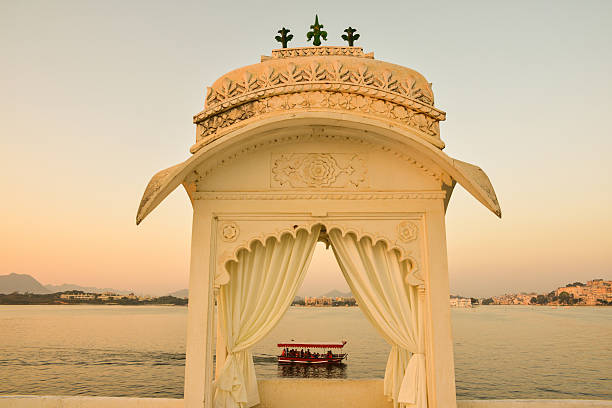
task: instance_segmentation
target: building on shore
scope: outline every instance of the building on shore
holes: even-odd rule
[[[105,301],[114,300],[119,300],[123,298],[125,296],[117,294],[115,294],[110,292],[106,292],[98,296],[98,299]]]
[[[500,305],[529,305],[532,298],[538,294],[534,293],[520,293],[518,294],[505,294],[500,296],[496,296],[492,298],[493,304]]]
[[[555,292],[556,296],[560,296],[564,292],[576,299],[581,299],[580,304],[589,305],[595,305],[603,303],[602,301],[607,302],[612,302],[612,281],[608,281],[601,279],[593,279],[584,284],[580,282],[575,282],[559,288]]]
[[[608,281],[601,279],[595,279],[585,282],[587,283],[577,282],[571,283],[544,294],[530,293],[508,294],[503,295],[481,300],[481,304],[508,305],[531,305],[535,304],[546,305],[586,305],[591,306],[612,304],[612,281]]]
[[[450,306],[452,307],[463,308],[467,308],[472,307],[472,302],[471,298],[453,297],[452,295],[450,298]]]
[[[326,297],[327,296],[317,297],[312,297],[306,296],[305,299],[305,305],[308,306],[331,306],[332,304],[332,298]]]
[[[72,292],[62,293],[60,296],[61,299],[68,300],[92,300],[96,299],[97,295],[98,294],[92,293],[88,293],[80,292],[74,291],[76,292]]]
[[[303,304],[304,306],[319,307],[344,306],[357,306],[356,298],[350,297],[329,297],[325,296],[317,297],[312,297],[306,296],[303,301],[303,303],[299,303],[294,302],[294,304]]]

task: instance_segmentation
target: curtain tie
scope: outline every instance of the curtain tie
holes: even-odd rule
[[[417,408],[427,408],[426,383],[425,353],[413,353],[407,365],[398,397],[398,402],[405,404],[412,404],[417,406]]]
[[[224,365],[217,379],[214,383],[216,389],[214,402],[215,408],[222,408],[241,407],[246,406],[247,400],[247,393],[244,379],[242,371],[239,367],[237,353],[244,353],[244,351],[238,352],[229,352]]]

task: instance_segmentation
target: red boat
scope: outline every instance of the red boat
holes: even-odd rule
[[[347,342],[343,341],[339,343],[318,342],[308,343],[292,342],[286,343],[280,343],[276,345],[283,349],[281,353],[278,357],[278,362],[281,363],[319,364],[340,363],[349,355],[345,353],[335,353],[332,351],[340,351]]]

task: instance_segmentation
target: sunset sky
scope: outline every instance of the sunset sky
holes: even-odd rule
[[[224,2],[86,1],[22,1],[0,3],[0,39],[3,56],[0,66],[0,185],[0,274],[28,273],[44,284],[72,283],[159,294],[187,287],[192,209],[184,190],[177,190],[137,228],[135,213],[146,183],[155,172],[186,159],[196,135],[191,116],[203,108],[205,87],[228,70],[257,62],[279,44],[273,38],[282,26],[290,28],[295,36],[291,46],[306,46],[305,36],[316,12],[329,35],[327,45],[340,45],[342,30],[350,25],[362,35],[357,44],[380,59],[415,69],[433,83],[437,106],[448,114],[440,129],[448,155],[482,166],[495,186],[504,214],[500,221],[460,187],[456,188],[446,217],[451,291],[464,296],[486,296],[518,291],[547,291],[569,282],[612,277],[612,23],[612,1],[468,1],[464,2],[380,1]],[[330,252],[318,248],[301,294],[319,294],[332,289],[347,289]]]

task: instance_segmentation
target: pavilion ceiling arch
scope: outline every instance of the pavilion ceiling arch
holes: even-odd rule
[[[484,171],[478,167],[452,158],[413,132],[396,126],[386,121],[353,113],[323,112],[309,112],[284,113],[262,119],[234,130],[220,138],[211,141],[197,150],[189,159],[154,175],[144,192],[137,214],[136,220],[137,225],[179,185],[183,183],[190,197],[194,190],[193,185],[189,185],[191,175],[198,166],[215,158],[229,147],[244,143],[248,144],[251,138],[270,132],[289,127],[310,126],[339,126],[363,132],[368,138],[393,141],[400,145],[404,145],[411,151],[434,163],[446,174],[458,182],[480,202],[501,218],[501,210],[493,186]]]
[[[422,271],[420,265],[422,238],[421,216],[415,213],[401,219],[373,219],[369,220],[341,219],[321,220],[317,219],[296,221],[288,220],[257,220],[249,219],[236,221],[224,220],[218,224],[217,260],[214,281],[214,286],[218,287],[230,283],[229,264],[233,262],[238,262],[239,254],[243,251],[251,252],[257,242],[264,246],[271,240],[279,242],[283,236],[290,235],[295,238],[299,231],[304,231],[311,234],[317,225],[325,228],[318,239],[329,246],[329,241],[326,237],[327,232],[337,230],[344,236],[351,234],[359,240],[366,238],[371,240],[372,245],[383,244],[387,250],[397,252],[401,262],[406,261],[409,267],[408,274],[405,278],[407,283],[423,280]],[[261,225],[270,228],[264,232],[260,230]]]
[[[371,149],[388,153],[408,163],[414,168],[436,181],[449,185],[453,184],[450,176],[439,169],[434,162],[417,159],[415,154],[408,149],[403,144],[393,143],[384,139],[373,139],[373,133],[331,125],[313,125],[307,126],[290,126],[268,131],[259,135],[250,137],[248,141],[236,143],[217,155],[217,159],[204,162],[194,170],[192,175],[186,178],[187,183],[198,183],[215,172],[221,170],[247,155],[274,146],[291,145],[304,142],[319,142],[324,143],[328,142],[343,143],[350,145],[364,145]]]

